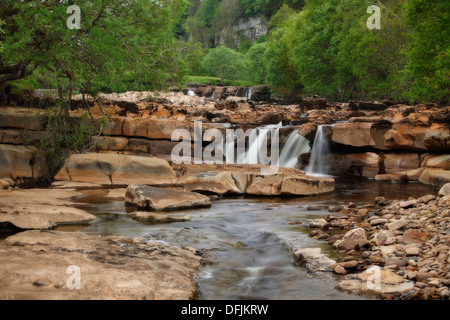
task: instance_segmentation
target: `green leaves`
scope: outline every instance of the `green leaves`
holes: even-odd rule
[[[179,62],[181,59],[177,41],[174,34],[174,29],[187,4],[185,0],[138,1],[132,0],[78,0],[77,4],[81,10],[81,30],[69,30],[65,24],[70,15],[66,11],[71,1],[58,2],[40,1],[24,1],[4,0],[0,6],[0,19],[6,20],[5,35],[1,39],[6,47],[1,57],[1,62],[5,65],[26,62],[29,73],[37,69],[41,78],[66,90],[67,94],[73,90],[85,91],[95,95],[101,90],[110,91],[132,89],[161,89],[181,81],[184,70]]]
[[[203,67],[209,76],[218,77],[222,79],[236,80],[240,80],[245,79],[246,75],[246,71],[248,67],[245,57],[241,54],[232,49],[221,46],[210,50],[206,56],[203,61]]]

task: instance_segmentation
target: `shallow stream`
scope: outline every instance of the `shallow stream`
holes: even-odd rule
[[[192,221],[165,224],[154,224],[138,222],[126,216],[127,210],[123,201],[105,201],[99,192],[104,194],[106,190],[90,191],[76,201],[92,204],[86,211],[98,215],[100,222],[84,228],[62,227],[58,229],[137,237],[145,237],[152,240],[164,241],[177,246],[189,246],[199,249],[207,249],[212,265],[203,266],[196,276],[199,287],[200,299],[345,299],[353,299],[368,298],[348,294],[335,289],[337,277],[330,273],[321,273],[309,274],[302,268],[296,265],[292,255],[293,250],[310,247],[321,247],[333,258],[337,258],[336,254],[326,242],[313,239],[308,236],[308,221],[328,214],[328,210],[308,211],[307,206],[329,206],[346,205],[350,202],[354,202],[358,205],[373,203],[375,197],[383,196],[389,199],[404,199],[438,193],[437,188],[419,184],[390,183],[356,179],[337,179],[335,193],[317,197],[279,198],[227,197],[213,203],[211,208],[191,210],[172,214],[191,215]]]

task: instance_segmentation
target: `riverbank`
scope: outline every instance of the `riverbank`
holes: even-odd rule
[[[333,269],[336,274],[342,275],[337,287],[347,292],[362,293],[371,291],[379,293],[383,299],[400,299],[404,300],[417,299],[423,300],[436,299],[450,299],[450,258],[449,254],[450,244],[450,184],[446,184],[439,192],[437,196],[431,194],[399,201],[388,201],[383,197],[375,197],[373,206],[358,207],[352,202],[346,207],[334,208],[329,211],[334,211],[323,218],[314,220],[310,224],[311,231],[310,236],[317,239],[325,240],[336,249],[341,261],[334,264],[326,263],[321,264]]]

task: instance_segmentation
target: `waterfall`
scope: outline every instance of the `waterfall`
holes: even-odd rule
[[[286,141],[280,154],[280,166],[285,167],[294,168],[298,162],[298,158],[301,154],[310,152],[311,150],[308,140],[302,136],[298,134],[297,130],[293,130]]]
[[[323,131],[324,126],[320,125],[317,130],[314,141],[310,159],[309,163],[305,170],[308,175],[324,176],[328,175],[328,170],[330,165],[328,157],[330,153],[330,148],[328,140],[326,138],[324,130]]]
[[[307,153],[311,151],[308,140],[302,136],[298,134],[297,130],[293,130],[286,141],[280,153],[279,160],[279,166],[293,168],[297,165],[299,156],[304,153]],[[261,163],[258,155],[263,143],[267,143],[259,128],[251,132],[249,139],[249,145],[244,155],[238,155],[238,163],[244,163],[255,164]],[[281,122],[276,125],[268,125],[263,128],[267,130],[274,129],[278,130],[283,127]]]
[[[250,87],[241,87],[236,90],[235,95],[237,97],[246,98],[250,100],[252,95],[252,88]]]

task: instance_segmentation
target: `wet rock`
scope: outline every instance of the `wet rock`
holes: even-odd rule
[[[139,212],[133,212],[128,214],[128,216],[141,222],[153,222],[162,223],[177,222],[190,221],[192,217],[188,216],[170,215],[165,215],[157,213],[149,212],[143,212],[137,211]]]
[[[315,219],[309,223],[309,227],[312,228],[317,228],[325,230],[329,228],[331,225],[324,219]]]
[[[127,189],[125,197],[125,201],[127,205],[135,206],[141,209],[157,211],[169,211],[189,209],[195,208],[210,207],[211,203],[209,197],[193,192],[179,191],[154,187],[137,185],[130,185]]]
[[[338,241],[335,243],[335,247],[347,250],[358,249],[368,244],[369,242],[367,239],[366,234],[364,229],[360,228],[356,228],[347,232],[342,239],[343,240]]]
[[[347,272],[345,268],[340,265],[337,265],[334,269],[335,273],[340,274],[346,274]]]
[[[299,264],[301,266],[307,268],[308,272],[327,271],[333,271],[335,270],[331,267],[336,264],[336,261],[329,258],[324,254],[321,248],[307,248],[305,249],[301,249],[294,252],[294,256]]]

